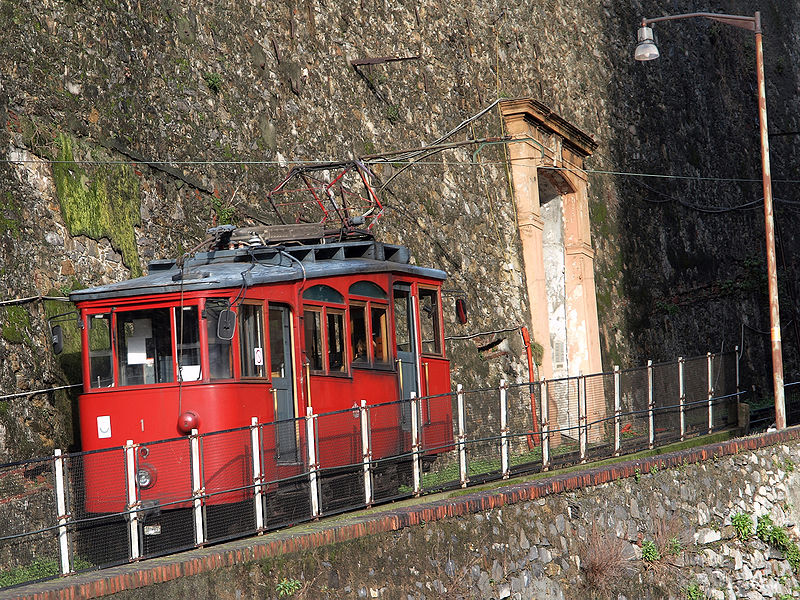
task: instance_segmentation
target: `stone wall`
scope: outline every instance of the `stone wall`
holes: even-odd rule
[[[291,588],[295,598],[382,598],[386,599],[479,598],[547,599],[554,598],[709,598],[730,600],[793,597],[800,586],[797,570],[800,554],[796,547],[785,554],[754,536],[743,539],[737,536],[736,515],[769,516],[795,545],[798,539],[797,517],[800,498],[800,430],[791,430],[626,462],[465,494],[330,520],[262,537],[20,589],[19,597],[41,600],[63,597],[111,596],[122,599],[212,597],[224,599],[277,598]]]
[[[347,158],[424,145],[501,97],[533,96],[597,139],[600,147],[591,162],[590,191],[602,341],[606,368],[730,348],[744,339],[745,356],[757,373],[763,371],[768,323],[765,301],[763,231],[757,210],[708,214],[696,206],[733,207],[760,199],[758,181],[664,180],[608,174],[626,172],[758,179],[752,35],[701,20],[658,27],[663,56],[658,66],[633,64],[631,57],[638,18],[686,8],[683,3],[531,0],[509,4],[494,2],[325,2],[318,0],[209,2],[44,0],[30,3],[0,0],[0,269],[3,299],[65,294],[69,289],[122,279],[140,273],[151,258],[174,257],[197,242],[217,218],[274,220],[264,197],[293,163]],[[448,297],[448,335],[523,325],[529,320],[513,206],[502,144],[449,151],[403,173],[383,194],[387,211],[377,233],[384,241],[407,243],[418,263],[443,268],[451,275],[447,288],[466,292],[472,316],[469,326],[457,326]],[[60,362],[47,352],[46,316],[58,313],[33,303],[0,310],[0,389],[4,394],[76,382],[74,347]],[[79,444],[73,432],[74,396],[63,393],[0,401],[0,462]],[[770,115],[775,132],[798,131],[796,6],[770,1],[763,6]],[[472,342],[452,342],[453,379],[467,386],[528,377],[520,338],[510,335],[510,353],[483,358]],[[796,216],[785,203],[777,209],[784,297],[790,299],[795,281]],[[795,188],[778,180],[797,178],[796,135],[773,137],[775,195],[797,201]],[[492,111],[462,134],[478,138],[503,134],[499,113]],[[711,2],[706,9],[749,14],[763,2]],[[363,67],[361,78],[349,61],[383,56],[417,58]],[[792,329],[785,332],[789,379],[797,363]],[[388,163],[375,174],[384,181],[404,165]]]

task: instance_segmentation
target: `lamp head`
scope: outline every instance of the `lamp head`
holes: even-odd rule
[[[638,61],[646,61],[653,60],[659,57],[659,52],[657,47],[655,44],[652,28],[644,25],[639,28],[637,35],[638,42],[635,51],[634,58]]]

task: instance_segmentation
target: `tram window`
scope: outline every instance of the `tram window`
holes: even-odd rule
[[[419,300],[420,326],[422,338],[422,352],[426,354],[441,355],[441,335],[439,311],[438,292],[434,289],[419,288]]]
[[[112,387],[113,383],[113,361],[111,349],[111,318],[109,314],[96,314],[90,316],[88,320],[88,337],[90,372],[90,388]]]
[[[306,290],[303,294],[303,299],[323,302],[327,302],[340,304],[344,303],[344,296],[336,290],[330,286],[319,284],[320,285],[315,285]]]
[[[176,307],[175,323],[176,331],[179,373],[182,381],[198,381],[202,378],[200,352],[198,316],[198,310],[196,306]]]
[[[170,382],[174,381],[171,330],[171,317],[169,308],[161,308],[132,311],[120,311],[116,313],[116,330],[118,369],[121,386],[139,385]]]
[[[343,311],[335,311],[327,308],[327,337],[328,349],[329,371],[339,371],[341,372],[346,370],[346,360],[345,353],[346,349],[344,327],[344,316]]]
[[[284,314],[289,310],[283,307],[270,306],[269,311],[269,329],[270,351],[270,367],[272,378],[283,378],[287,377],[287,370],[286,359],[287,355],[291,357],[291,353],[285,330]],[[291,373],[291,365],[287,365],[289,366],[288,372]]]
[[[322,348],[321,312],[306,307],[304,311],[305,346],[307,358],[310,364],[311,371],[324,371]]]
[[[263,311],[262,306],[254,304],[243,304],[240,309],[239,318],[240,322],[239,337],[240,343],[241,377],[265,377],[264,340]]]
[[[378,307],[371,305],[371,328],[373,357],[375,364],[384,364],[389,363],[387,325],[387,309],[382,307]]]
[[[206,321],[210,375],[212,380],[233,378],[232,365],[232,347],[231,340],[226,340],[218,337],[218,330],[220,314],[229,307],[227,299],[206,299],[204,314]]]
[[[350,305],[350,326],[351,344],[353,355],[352,360],[353,364],[365,364],[369,362],[367,347],[366,310],[366,306],[355,304]]]
[[[387,294],[381,287],[374,283],[369,281],[358,281],[350,286],[349,293],[352,296],[360,296],[385,300],[387,299]]]
[[[394,289],[394,311],[395,329],[396,347],[398,352],[412,352],[411,337],[411,323],[409,318],[411,309],[410,304],[410,292],[400,289]]]

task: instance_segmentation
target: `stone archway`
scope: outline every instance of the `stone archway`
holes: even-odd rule
[[[586,175],[583,169],[584,161],[598,146],[592,138],[551,111],[544,105],[531,99],[502,101],[500,105],[507,131],[515,141],[509,144],[510,161],[519,232],[521,240],[533,338],[544,347],[540,376],[550,379],[602,372],[593,263],[594,253],[591,243]],[[551,403],[551,418],[564,427],[578,424],[567,406],[558,406]],[[605,406],[590,409],[596,418],[605,412]]]

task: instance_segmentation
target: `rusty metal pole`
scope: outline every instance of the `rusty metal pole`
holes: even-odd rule
[[[782,352],[776,258],[771,177],[770,168],[764,69],[760,12],[755,12],[755,32],[758,103],[761,145],[762,172],[767,262],[768,285],[770,314],[770,325],[776,428],[780,430],[786,428],[786,420]]]
[[[757,86],[762,166],[762,183],[763,187],[769,303],[770,315],[770,328],[776,427],[779,430],[786,428],[786,418],[778,289],[772,190],[769,157],[769,150],[761,22],[760,12],[756,11],[753,17],[736,15],[702,12],[671,15],[642,20],[638,36],[639,41],[635,58],[641,61],[653,60],[659,56],[652,33],[648,26],[657,22],[677,20],[698,17],[706,18],[751,31],[755,33]]]

